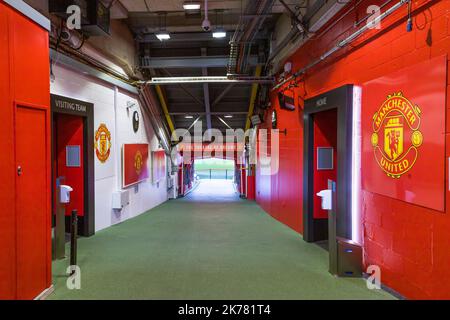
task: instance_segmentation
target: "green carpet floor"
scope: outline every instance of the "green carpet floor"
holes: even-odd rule
[[[54,261],[53,272],[55,291],[48,299],[394,299],[390,294],[380,290],[368,290],[363,279],[335,278],[327,272],[328,263],[326,251],[318,246],[304,242],[301,236],[272,218],[253,202],[239,199],[233,192],[231,185],[223,186],[214,181],[203,183],[186,198],[169,201],[133,219],[99,232],[93,237],[79,239],[78,265],[81,269],[81,290],[69,290],[66,286],[68,260]]]

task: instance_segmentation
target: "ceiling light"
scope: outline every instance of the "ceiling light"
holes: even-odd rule
[[[167,32],[159,32],[161,33],[157,33],[156,36],[160,41],[169,40],[170,38],[170,34]]]
[[[183,4],[183,8],[186,10],[199,10],[201,6],[200,3],[201,2],[193,1],[185,1]]]
[[[225,38],[226,36],[226,31],[222,30],[217,30],[213,32],[213,38]]]
[[[186,115],[185,118],[188,119],[193,119],[193,116],[191,115]]]
[[[226,115],[223,117],[228,118],[233,118],[233,115]]]

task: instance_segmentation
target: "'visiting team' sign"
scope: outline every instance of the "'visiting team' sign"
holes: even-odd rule
[[[84,116],[88,113],[88,108],[92,108],[92,104],[78,100],[51,94],[51,101],[52,109],[55,110],[66,113],[77,114]]]

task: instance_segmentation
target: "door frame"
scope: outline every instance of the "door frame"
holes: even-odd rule
[[[304,116],[303,161],[303,239],[308,242],[314,242],[320,239],[322,235],[320,230],[329,225],[327,219],[314,219],[313,216],[314,191],[313,187],[314,179],[314,114],[319,112],[333,109],[337,109],[337,196],[336,220],[335,222],[336,230],[336,235],[345,238],[350,239],[352,234],[351,215],[351,179],[352,157],[353,91],[354,87],[351,83],[306,100],[305,99],[303,115]]]
[[[84,216],[78,218],[82,223],[78,225],[78,233],[83,236],[89,237],[95,234],[95,178],[94,174],[95,170],[94,153],[94,104],[87,102],[59,95],[51,94],[51,101],[52,145],[52,185],[56,178],[54,175],[54,165],[53,161],[54,157],[54,147],[55,142],[53,138],[54,133],[53,122],[55,114],[64,114],[83,117],[84,122],[83,134],[84,138],[84,155],[83,159],[84,163],[84,171],[85,176],[84,183],[84,190],[85,194],[84,201]],[[68,108],[58,107],[56,103],[58,99],[61,101],[80,106],[85,107],[85,110],[80,110]],[[54,190],[52,186],[52,199]],[[66,220],[66,227],[68,223]],[[52,201],[52,206],[54,205]]]

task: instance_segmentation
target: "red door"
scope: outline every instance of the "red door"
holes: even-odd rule
[[[83,159],[84,139],[84,125],[83,118],[79,116],[61,114],[56,115],[56,163],[56,177],[66,177],[61,183],[73,187],[73,192],[71,192],[71,199],[70,203],[66,205],[66,215],[70,215],[73,209],[77,209],[79,217],[84,215],[84,163]],[[68,152],[73,154],[68,157]]]
[[[16,190],[17,236],[17,299],[32,299],[38,296],[47,286],[47,260],[49,247],[47,242],[49,237],[48,230],[49,217],[47,197],[48,183],[47,178],[48,174],[47,153],[47,115],[45,109],[36,109],[18,106],[16,110],[16,152],[17,179]],[[42,249],[47,247],[47,251]]]
[[[328,189],[328,179],[332,180],[336,182],[337,176],[337,109],[334,109],[326,111],[318,112],[314,114],[314,182],[314,200],[313,205],[314,211],[313,215],[314,219],[328,219],[328,211],[321,208],[321,198],[316,194],[322,190]],[[332,148],[332,168],[322,169],[318,168],[318,148]]]

